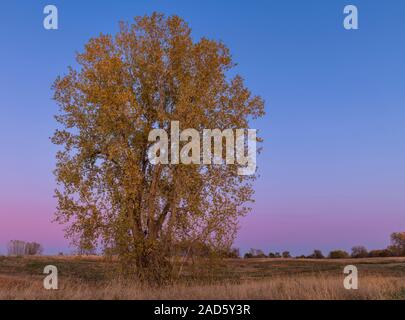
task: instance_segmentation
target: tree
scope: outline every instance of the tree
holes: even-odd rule
[[[267,256],[264,253],[261,249],[257,249],[251,248],[249,252],[251,257],[254,258],[264,258]]]
[[[401,256],[405,255],[405,232],[396,232],[391,234],[391,246],[388,248],[391,250],[394,255]]]
[[[364,258],[368,256],[368,252],[366,248],[363,246],[356,246],[352,248],[351,258]]]
[[[312,259],[323,259],[324,257],[324,256],[321,250],[314,250],[312,254],[307,257],[307,258]]]
[[[230,251],[225,252],[225,255],[223,256],[230,258],[240,258],[240,249],[238,248],[231,248]]]
[[[341,250],[335,250],[330,252],[328,257],[331,259],[344,259],[349,258],[349,254],[345,251]]]
[[[376,250],[372,250],[368,253],[368,257],[389,257],[393,255],[391,251],[388,249],[380,249]]]
[[[13,256],[34,255],[38,255],[42,254],[43,250],[43,248],[41,244],[34,242],[27,242],[19,240],[13,240],[8,243],[7,247],[8,255]]]
[[[10,240],[7,246],[7,251],[9,256],[23,256],[25,253],[25,247],[26,243],[24,241],[18,240]]]
[[[193,43],[189,26],[178,16],[168,17],[155,13],[150,16],[136,17],[134,24],[122,23],[116,36],[104,35],[92,39],[86,44],[84,52],[77,55],[78,69],[70,68],[67,74],[57,78],[53,86],[54,98],[61,109],[55,118],[61,125],[52,138],[53,143],[61,147],[56,156],[57,163],[55,173],[58,185],[56,192],[58,202],[56,221],[67,225],[66,233],[73,243],[80,243],[80,248],[113,248],[128,271],[134,272],[142,279],[160,281],[172,273],[172,249],[174,244],[181,241],[202,242],[213,248],[230,247],[236,233],[238,218],[249,213],[253,192],[252,185],[255,175],[238,176],[238,165],[214,164],[171,165],[153,164],[147,159],[152,143],[147,139],[151,130],[157,128],[169,131],[171,121],[179,121],[181,128],[194,128],[201,134],[204,129],[227,129],[248,128],[248,120],[264,115],[264,103],[260,97],[252,95],[239,76],[229,78],[229,72],[234,65],[228,48],[222,43],[203,38]],[[172,160],[176,160],[176,149],[166,150]]]
[[[282,253],[282,257],[285,258],[291,258],[290,252],[289,251],[285,251],[283,252]]]
[[[43,251],[43,248],[41,244],[34,242],[29,242],[25,244],[25,255],[41,255]]]

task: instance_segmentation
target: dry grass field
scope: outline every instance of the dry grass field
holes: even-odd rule
[[[405,258],[379,258],[330,260],[286,259],[229,259],[195,278],[195,271],[188,268],[181,280],[174,284],[159,288],[143,286],[135,282],[119,280],[115,277],[116,263],[97,257],[0,257],[0,299],[350,299],[405,299]],[[58,267],[59,275],[59,290],[44,290],[42,283],[44,277],[42,273],[44,266],[52,264]],[[346,290],[343,286],[343,267],[349,264],[357,265],[359,272],[359,290]]]

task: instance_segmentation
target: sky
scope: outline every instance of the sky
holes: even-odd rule
[[[371,250],[388,246],[390,232],[405,230],[405,96],[405,2],[401,0],[379,1],[332,0],[242,1],[139,1],[35,1],[10,0],[0,3],[0,253],[5,253],[6,243],[12,239],[41,242],[47,254],[72,251],[63,235],[62,226],[52,222],[56,203],[53,197],[55,156],[56,149],[49,140],[57,126],[53,117],[58,111],[50,87],[57,76],[66,73],[68,65],[75,65],[75,52],[80,51],[89,39],[103,33],[114,34],[118,29],[118,21],[130,21],[136,16],[159,12],[179,15],[189,23],[195,41],[203,36],[224,42],[230,49],[239,73],[253,93],[262,96],[266,102],[266,116],[252,123],[251,128],[257,128],[264,139],[263,150],[258,159],[260,178],[255,182],[256,200],[252,212],[240,222],[240,229],[235,245],[245,251],[251,248],[261,248],[266,252],[287,250],[294,254],[310,254],[315,248],[327,252],[333,249],[349,249],[355,245],[364,245]],[[359,13],[359,30],[343,29],[343,8],[348,4],[356,5]],[[58,7],[59,30],[45,30],[43,26],[43,9],[49,3]]]

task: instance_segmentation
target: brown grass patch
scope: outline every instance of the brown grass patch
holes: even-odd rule
[[[114,280],[115,261],[107,261],[99,257],[42,257],[4,258],[0,259],[0,299],[168,299],[177,299],[181,300],[196,299],[302,299],[405,299],[405,258],[346,259],[342,260],[273,259],[230,259],[209,274],[201,277],[188,277],[192,273],[190,269],[186,270],[184,277],[175,284],[158,288],[144,286],[135,282],[119,280]],[[43,267],[49,264],[57,265],[59,272],[59,290],[50,291],[43,288]],[[359,272],[359,290],[346,290],[343,286],[343,267],[349,264],[357,265]]]

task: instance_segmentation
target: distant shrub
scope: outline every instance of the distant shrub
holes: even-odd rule
[[[324,259],[324,256],[322,252],[320,251],[322,250],[314,250],[312,254],[306,258],[313,259]]]
[[[258,249],[253,249],[252,247],[249,252],[244,255],[245,258],[265,258],[267,257],[262,250]]]
[[[392,252],[388,249],[383,249],[379,250],[371,250],[368,254],[369,257],[389,257],[394,256]]]
[[[368,256],[368,252],[366,248],[363,246],[356,246],[352,248],[351,258],[364,258]]]
[[[264,253],[261,249],[257,249],[251,248],[249,252],[254,256],[263,255],[264,255]]]
[[[203,256],[209,256],[211,253],[211,256],[217,256],[223,258],[240,258],[240,249],[238,248],[224,248],[222,249],[210,250]]]
[[[342,250],[335,250],[330,252],[328,257],[331,259],[342,259],[349,258],[349,254],[346,251]]]
[[[240,249],[238,248],[232,248],[226,253],[226,257],[231,258],[240,258]]]
[[[291,258],[290,252],[289,251],[285,251],[283,252],[282,253],[282,257],[285,258]]]
[[[274,252],[269,252],[268,256],[266,257],[273,258],[280,258],[282,257],[280,253],[278,252],[272,253]]]
[[[253,255],[252,254],[248,252],[249,253],[245,253],[244,258],[247,259],[253,258]]]

